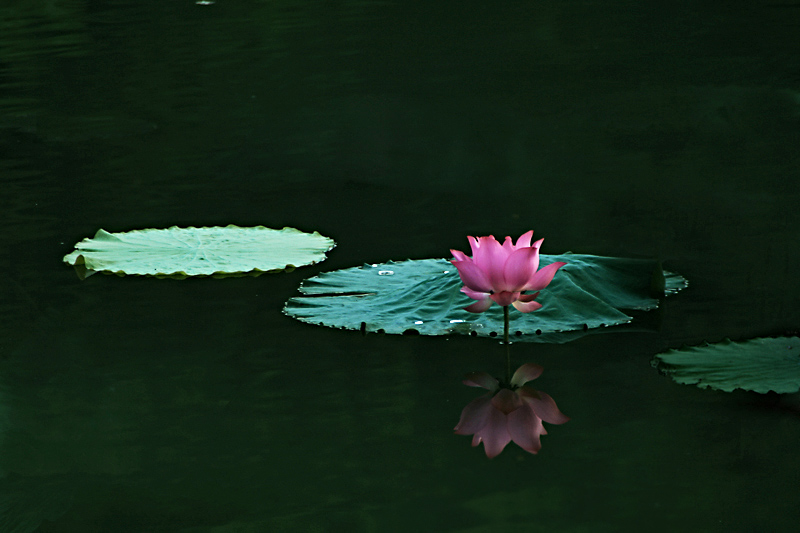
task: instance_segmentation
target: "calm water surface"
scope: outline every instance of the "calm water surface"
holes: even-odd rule
[[[800,166],[800,4],[793,2],[681,2],[650,8],[639,2],[449,2],[258,1],[76,2],[7,2],[0,6],[0,247],[0,532],[47,532],[462,531],[794,531],[800,515],[798,398],[715,392],[675,384],[650,368],[652,355],[680,345],[779,334],[800,329],[798,214]],[[546,368],[537,385],[552,395],[572,421],[551,428],[537,457],[510,446],[493,461],[451,430],[476,391],[459,383],[469,370],[502,371],[502,348],[489,339],[368,335],[307,326],[279,312],[303,279],[320,272],[394,259],[446,257],[450,248],[465,249],[467,234],[517,235],[534,227],[546,250],[658,259],[690,280],[690,286],[647,317],[652,331],[592,335],[564,345],[515,344],[515,363],[537,362]],[[325,262],[288,273],[253,278],[166,280],[96,275],[82,282],[60,259],[95,231],[224,224],[290,226],[331,236],[339,243]]]

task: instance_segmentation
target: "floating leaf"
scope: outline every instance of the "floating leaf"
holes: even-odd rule
[[[317,233],[305,233],[293,228],[272,229],[261,226],[244,228],[231,225],[224,227],[146,229],[120,233],[109,233],[100,229],[93,238],[78,242],[75,251],[64,257],[64,261],[75,266],[81,279],[97,272],[168,277],[245,275],[290,270],[296,267],[315,263],[325,259],[325,253],[335,246],[334,241]]]
[[[778,393],[792,393],[800,390],[800,337],[780,337],[778,338],[757,338],[742,342],[734,342],[728,339],[719,343],[672,350],[655,356],[652,364],[679,384],[695,384],[702,388],[709,387],[727,392],[739,388],[765,394],[771,390]]]
[[[474,314],[463,310],[472,300],[460,292],[462,282],[456,270],[449,261],[442,259],[426,259],[368,265],[325,273],[304,281],[299,290],[304,295],[288,300],[284,313],[308,323],[347,329],[397,334],[415,332],[425,335],[439,335],[458,333],[486,336],[503,335],[503,312],[500,306],[492,306],[486,313]],[[588,329],[629,323],[633,318],[621,310],[649,310],[658,307],[658,298],[668,292],[675,292],[685,286],[685,279],[676,274],[663,272],[657,262],[573,254],[540,256],[540,267],[555,261],[567,262],[537,299],[544,307],[526,315],[511,309],[510,331],[519,341],[562,342],[581,335]]]

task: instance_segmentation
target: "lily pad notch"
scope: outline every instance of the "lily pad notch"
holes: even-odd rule
[[[165,229],[146,229],[112,234],[100,228],[93,238],[87,238],[76,244],[74,251],[63,258],[65,262],[75,267],[79,277],[83,279],[97,272],[112,274],[179,278],[198,276],[230,277],[289,271],[297,267],[314,264],[324,260],[327,252],[335,247],[335,241],[316,232],[308,233],[288,227],[279,230],[261,226],[243,227],[230,225],[225,227],[172,227]]]

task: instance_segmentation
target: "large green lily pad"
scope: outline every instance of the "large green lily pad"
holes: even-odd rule
[[[779,393],[793,393],[800,390],[800,337],[779,337],[777,338],[758,338],[740,342],[734,342],[728,339],[718,343],[672,350],[655,356],[652,364],[679,384],[695,384],[703,389],[707,387],[728,392],[738,388],[763,393],[771,391]]]
[[[307,323],[347,329],[398,334],[416,332],[424,335],[467,334],[496,337],[503,333],[503,311],[495,304],[486,313],[474,314],[463,310],[472,300],[459,291],[463,285],[455,268],[446,259],[426,259],[368,265],[324,273],[304,281],[299,289],[303,295],[289,300],[284,308],[286,314]],[[592,329],[629,323],[633,318],[623,310],[647,311],[656,308],[660,297],[678,291],[686,285],[686,280],[677,274],[664,272],[656,261],[626,259],[574,254],[540,255],[540,267],[555,261],[567,262],[537,299],[544,308],[524,315],[511,308],[510,331],[517,341],[565,342]]]
[[[282,271],[324,260],[326,252],[335,246],[334,240],[316,233],[306,233],[293,228],[274,229],[263,227],[239,227],[231,225],[225,227],[199,227],[136,230],[122,233],[110,233],[100,229],[94,237],[77,243],[75,251],[64,257],[64,261],[75,266],[82,279],[96,272],[164,277],[211,276],[219,277]]]

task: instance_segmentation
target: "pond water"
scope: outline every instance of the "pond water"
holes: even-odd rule
[[[0,316],[0,531],[72,532],[451,531],[795,531],[800,514],[799,397],[719,392],[674,383],[649,364],[655,354],[684,345],[782,334],[800,329],[800,286],[797,275],[800,186],[800,4],[794,0],[716,3],[365,1],[14,1],[0,5],[0,203],[3,286]],[[549,428],[538,456],[510,444],[495,460],[452,431],[464,406],[480,393],[460,383],[470,370],[503,371],[503,348],[490,338],[363,335],[304,324],[280,313],[303,279],[321,272],[390,260],[448,257],[450,248],[465,250],[467,235],[518,235],[531,228],[544,239],[543,253],[577,253],[656,259],[687,278],[690,286],[641,319],[647,326],[587,336],[566,344],[513,344],[514,363],[535,362],[546,368],[537,383],[572,420]],[[244,278],[179,280],[95,275],[81,282],[61,258],[96,231],[231,224],[320,231],[338,242],[324,262],[287,273]]]

